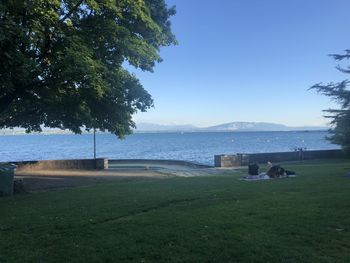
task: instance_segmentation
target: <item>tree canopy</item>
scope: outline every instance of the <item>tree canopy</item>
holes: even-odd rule
[[[88,130],[94,128],[113,133],[120,137],[131,132],[131,128],[135,126],[131,116],[138,111],[145,111],[154,105],[150,95],[143,87],[137,78],[123,67],[126,63],[145,71],[151,71],[156,63],[162,61],[159,52],[160,47],[176,44],[176,40],[171,30],[170,17],[175,14],[175,7],[168,8],[164,0],[1,0],[0,5],[0,128],[22,127],[29,131],[41,131],[42,126],[65,129],[78,133],[84,128]]]
[[[340,105],[340,109],[328,109],[324,111],[327,113],[326,117],[331,119],[332,130],[330,130],[331,134],[328,138],[331,142],[342,146],[343,149],[348,153],[350,153],[350,92],[349,87],[350,81],[346,80],[338,83],[333,83],[325,84],[319,83],[311,87],[311,89],[316,89],[318,92],[330,97],[334,100]],[[350,59],[350,50],[346,50],[345,53],[340,55],[338,54],[330,55],[337,61],[346,60]],[[337,69],[346,74],[350,74],[350,67],[344,68],[340,66],[337,66]]]

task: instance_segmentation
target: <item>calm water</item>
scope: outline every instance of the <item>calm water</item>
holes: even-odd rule
[[[264,152],[292,151],[294,147],[305,147],[310,150],[325,149],[334,149],[339,147],[325,140],[326,132],[224,132],[182,133],[141,133],[132,135],[123,140],[118,140],[115,136],[107,134],[97,134],[97,156],[112,159],[139,158],[168,159],[176,159],[193,161],[208,164],[213,164],[214,155],[219,154],[249,153]],[[11,161],[34,160],[81,158],[93,158],[93,136],[88,134],[84,135],[30,135],[0,136],[0,161]]]

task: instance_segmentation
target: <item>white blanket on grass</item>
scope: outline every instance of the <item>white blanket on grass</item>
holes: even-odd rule
[[[262,173],[258,175],[248,175],[242,178],[242,180],[248,181],[252,181],[265,180],[274,179],[272,178],[265,173]],[[289,175],[280,177],[278,178],[285,178],[296,177],[296,175]]]

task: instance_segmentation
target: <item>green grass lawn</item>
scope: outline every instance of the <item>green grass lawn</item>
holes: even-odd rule
[[[299,176],[295,178],[250,182],[237,180],[245,171],[229,175],[188,178],[172,178],[155,180],[109,183],[86,187],[82,187],[22,195],[9,198],[0,198],[0,262],[194,262],[350,262],[350,179],[345,176],[350,169],[350,162],[342,160],[334,161],[308,162],[283,166],[288,169],[297,171]]]

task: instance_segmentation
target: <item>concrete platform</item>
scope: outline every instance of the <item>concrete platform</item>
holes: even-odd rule
[[[226,173],[235,170],[234,168],[230,169],[226,169],[216,168],[212,166],[185,161],[177,160],[159,160],[137,159],[134,160],[130,159],[125,160],[109,160],[108,170],[115,170],[113,171],[122,170],[124,171],[137,169],[138,170],[145,170],[154,171],[158,173],[184,177],[200,176]]]
[[[15,180],[22,180],[25,189],[30,192],[35,191],[43,191],[56,188],[62,188],[79,186],[96,184],[106,182],[140,180],[147,180],[162,179],[177,176],[184,177],[204,176],[227,173],[231,173],[236,169],[227,169],[217,168],[210,166],[183,161],[163,160],[109,160],[108,169],[100,170],[68,169],[55,169],[44,170],[26,169],[15,171]]]

